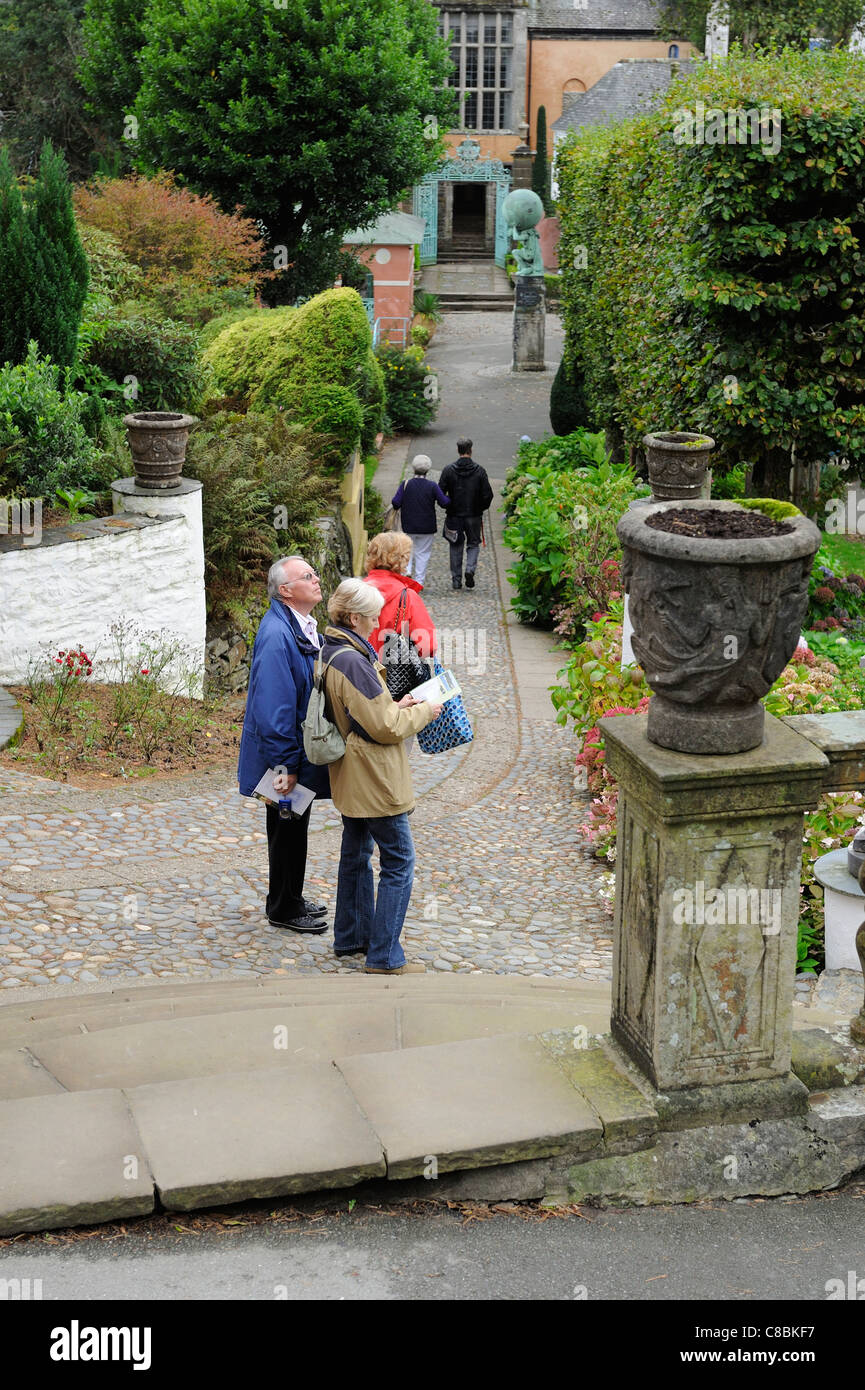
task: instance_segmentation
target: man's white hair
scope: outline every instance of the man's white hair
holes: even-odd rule
[[[268,571],[267,586],[268,597],[272,599],[277,597],[280,586],[287,584],[292,584],[297,581],[287,580],[284,576],[285,569],[291,562],[298,562],[302,565],[307,564],[303,556],[294,555],[277,559]]]

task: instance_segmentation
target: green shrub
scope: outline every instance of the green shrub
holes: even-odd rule
[[[571,136],[558,162],[567,353],[583,381],[593,422],[620,426],[627,443],[638,445],[647,429],[687,429],[710,433],[718,442],[718,465],[753,461],[757,490],[786,497],[792,447],[803,464],[836,453],[865,462],[865,269],[859,232],[865,187],[865,59],[856,53],[791,53],[733,54],[722,63],[702,64],[673,88],[659,108],[622,126]],[[689,137],[685,113],[700,104],[708,111],[780,111],[784,134],[776,149],[769,141],[778,124],[767,127],[766,139],[713,143]]]
[[[318,455],[321,461],[332,468],[343,467],[359,443],[364,423],[363,409],[357,395],[348,387],[336,385],[290,383],[280,393],[283,404],[280,408],[289,420],[300,422],[319,436]]]
[[[410,335],[412,344],[423,348],[429,344],[431,337],[431,328],[419,323],[412,326]]]
[[[203,366],[211,373],[214,388],[225,395],[244,398],[249,403],[259,387],[264,373],[269,370],[290,330],[292,320],[298,311],[288,305],[273,309],[258,310],[254,314],[239,317],[214,336],[202,355]]]
[[[616,590],[620,549],[616,535],[616,525],[631,501],[641,493],[629,467],[606,462],[569,471],[544,470],[542,476],[525,487],[517,500],[504,534],[505,543],[520,557],[508,574],[517,591],[511,605],[522,621],[549,625],[558,620],[558,631],[570,641],[580,637],[590,615],[606,606]]]
[[[135,295],[140,291],[143,281],[143,272],[123,252],[116,237],[110,233],[84,223],[78,223],[78,233],[88,262],[89,274],[89,293],[85,308],[85,317],[91,304],[104,307]]]
[[[326,431],[344,450],[342,464],[359,444],[370,449],[383,421],[384,382],[372,351],[371,331],[361,299],[354,289],[324,291],[297,308],[286,307],[264,311],[232,323],[210,341],[202,356],[203,364],[212,372],[215,388],[226,395],[246,400],[255,410],[285,410],[296,422],[320,429],[329,401],[339,412]],[[349,408],[346,392],[354,397],[357,409]]]
[[[745,495],[745,485],[747,470],[747,464],[739,463],[725,472],[716,472],[713,467],[712,477],[711,494],[713,500],[741,500]]]
[[[558,367],[551,390],[550,399],[550,423],[556,435],[567,435],[580,428],[585,428],[588,424],[587,408],[584,393],[580,382],[573,375],[564,357]]]
[[[363,403],[363,421],[361,435],[361,449],[364,454],[368,454],[375,449],[377,437],[382,428],[384,418],[386,389],[383,368],[372,352],[361,371],[360,397]]]
[[[417,346],[404,349],[384,343],[375,352],[383,370],[386,396],[386,411],[392,431],[422,432],[431,423],[437,413],[439,402],[437,376],[424,361],[422,348]]]
[[[577,429],[568,435],[557,437],[546,437],[539,441],[526,441],[519,445],[516,462],[506,475],[503,497],[505,515],[511,517],[524,490],[553,473],[569,472],[581,468],[591,468],[601,466],[607,458],[603,434]]]
[[[46,357],[40,357],[36,343],[31,341],[24,364],[0,367],[0,451],[2,455],[3,485],[17,494],[52,497],[59,488],[81,488],[88,491],[104,483],[97,464],[97,452],[85,429],[84,418],[88,397],[69,386],[70,371],[63,372]]]
[[[369,537],[380,533],[383,528],[386,509],[384,500],[376,487],[372,483],[366,482],[364,492],[364,525]]]
[[[228,310],[215,316],[199,329],[199,340],[202,351],[208,350],[215,340],[229,327],[244,320],[249,320],[252,316],[268,311],[256,309],[255,306],[246,305]]]
[[[432,324],[439,324],[444,320],[440,310],[440,300],[436,294],[419,289],[415,291],[413,303],[413,312],[427,318]]]
[[[191,431],[184,474],[203,482],[202,494],[206,579],[212,612],[222,611],[231,592],[262,581],[272,561],[280,555],[308,549],[319,541],[315,520],[338,503],[338,483],[323,473],[316,463],[316,440],[299,427],[290,425],[282,415],[238,414],[217,411]]]
[[[562,288],[561,276],[556,273],[545,273],[544,277],[545,285],[545,291],[547,302],[558,303],[561,296]]]
[[[100,371],[113,383],[127,383],[129,408],[133,410],[167,410],[196,411],[200,406],[207,379],[199,364],[197,335],[189,326],[168,320],[137,317],[133,318],[107,318],[94,326],[93,336],[86,350],[86,364]]]

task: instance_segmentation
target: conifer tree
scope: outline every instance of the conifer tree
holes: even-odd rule
[[[533,164],[532,177],[532,187],[541,199],[545,212],[549,215],[552,206],[550,194],[550,174],[547,153],[547,127],[545,106],[540,106],[537,115],[537,131],[536,152]]]
[[[72,365],[76,355],[79,326],[88,284],[88,267],[75,222],[65,159],[45,140],[42,149],[38,174],[22,193],[5,148],[0,149],[0,302],[4,306],[0,321],[0,362],[20,363],[26,358],[28,341],[35,339],[42,354],[61,366]]]
[[[7,362],[17,364],[26,357],[29,329],[32,319],[31,296],[31,281],[35,260],[35,248],[23,198],[5,146],[0,146],[0,306],[0,365]]]

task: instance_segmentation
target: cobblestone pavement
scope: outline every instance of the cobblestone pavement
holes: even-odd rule
[[[240,797],[231,773],[94,791],[75,788],[4,767],[0,785],[0,987],[97,981],[130,976],[194,977],[222,972],[258,974],[348,972],[362,968],[360,960],[335,961],[331,934],[312,938],[270,928],[263,914],[267,862],[263,807]],[[438,971],[481,971],[606,979],[610,973],[612,920],[597,891],[602,871],[576,840],[571,736],[552,722],[520,721],[495,570],[489,551],[482,558],[475,591],[450,591],[445,544],[439,541],[429,570],[426,596],[442,636],[445,657],[458,673],[477,732],[472,746],[430,758],[413,749],[411,757],[419,803],[412,820],[417,849],[417,881],[403,938],[408,952]],[[340,820],[329,802],[314,808],[307,883],[309,896],[334,903]]]

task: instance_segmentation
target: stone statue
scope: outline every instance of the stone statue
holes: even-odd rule
[[[509,236],[514,243],[513,252],[518,264],[517,276],[543,276],[544,268],[540,248],[540,239],[536,228],[544,213],[542,201],[534,191],[529,189],[515,189],[505,198],[502,210],[506,223],[510,229]]]

